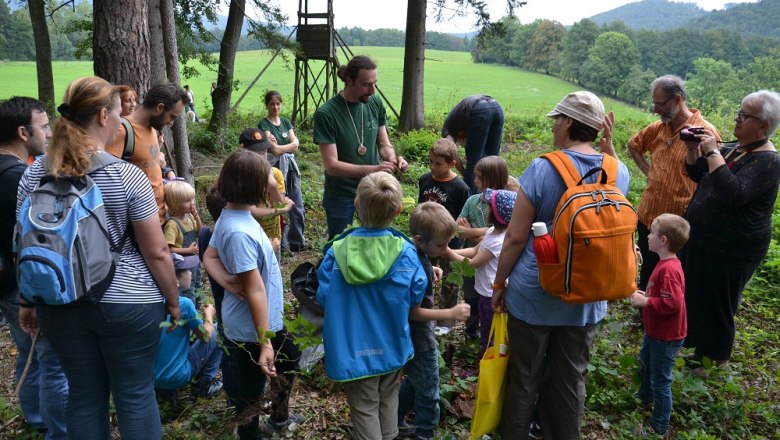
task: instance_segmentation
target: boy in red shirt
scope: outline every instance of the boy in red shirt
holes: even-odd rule
[[[683,270],[676,254],[685,244],[689,238],[690,227],[687,221],[681,217],[673,214],[662,214],[653,220],[648,238],[648,248],[658,255],[660,259],[649,280],[646,293],[640,290],[635,291],[630,298],[632,306],[642,308],[645,335],[639,358],[641,381],[638,397],[644,404],[654,406],[650,425],[655,433],[667,438],[672,405],[671,384],[675,358],[687,334],[687,323],[684,293],[685,285]]]

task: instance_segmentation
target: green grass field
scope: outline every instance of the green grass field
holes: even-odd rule
[[[426,54],[425,93],[426,113],[435,119],[442,118],[460,99],[471,94],[482,93],[494,96],[503,106],[508,116],[549,111],[564,94],[577,90],[578,86],[553,77],[528,72],[505,66],[473,63],[469,53],[428,50]],[[291,106],[294,83],[294,58],[289,54],[286,61],[278,56],[241,104],[240,109],[247,112],[263,113],[262,96],[267,89],[278,89],[286,98],[287,103]],[[370,55],[379,65],[379,86],[396,109],[400,112],[403,66],[403,48],[375,47],[352,47],[353,53]],[[0,62],[0,99],[16,95],[37,96],[37,85],[34,62]],[[238,52],[236,60],[235,77],[239,85],[233,96],[234,103],[270,58],[271,54],[267,51]],[[92,74],[92,63],[87,61],[53,62],[55,82],[55,98],[60,99],[68,83],[77,77]],[[211,82],[216,80],[216,72],[195,64],[201,76],[182,80],[190,85],[196,96],[196,106],[200,112],[210,107],[209,91]],[[620,117],[640,118],[648,114],[644,111],[606,98],[607,111],[612,110]]]

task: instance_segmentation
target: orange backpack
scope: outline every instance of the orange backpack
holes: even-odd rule
[[[635,248],[634,234],[637,224],[636,210],[617,187],[618,160],[604,153],[601,167],[593,168],[582,178],[572,162],[562,150],[540,156],[550,162],[560,175],[567,188],[557,205],[551,231],[558,252],[558,264],[538,264],[540,284],[545,291],[561,298],[564,302],[578,304],[626,298],[636,290],[636,279],[639,260]],[[586,178],[599,172],[601,176],[596,183],[583,183]]]

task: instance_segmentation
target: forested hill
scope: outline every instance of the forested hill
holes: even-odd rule
[[[701,19],[708,13],[693,3],[681,3],[664,0],[646,0],[633,3],[630,3],[612,10],[589,17],[597,24],[602,25],[617,21],[621,21],[629,28],[636,30],[642,29],[663,30],[668,30],[685,26],[688,22]]]
[[[780,15],[780,0],[763,0],[756,3],[748,3],[735,5],[723,11],[715,11],[708,13],[703,17],[688,23],[690,27],[701,29],[721,28],[733,30],[745,36],[766,36],[780,38],[780,23],[778,19]]]
[[[744,37],[755,36],[780,38],[780,23],[777,19],[780,14],[780,0],[764,0],[754,3],[727,4],[725,10],[705,11],[693,3],[681,3],[664,0],[645,0],[628,4],[606,12],[592,16],[590,20],[600,25],[621,21],[630,29],[637,30],[644,29],[664,31],[679,28],[688,28],[700,30],[711,29],[726,29],[739,33]]]

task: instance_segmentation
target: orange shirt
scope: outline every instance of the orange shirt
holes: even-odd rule
[[[697,185],[687,175],[684,164],[687,149],[683,141],[679,140],[679,130],[672,132],[670,125],[664,123],[659,120],[646,127],[630,139],[628,147],[632,150],[642,155],[650,153],[650,166],[648,172],[646,188],[642,195],[638,210],[638,220],[649,228],[654,218],[663,213],[670,213],[683,216]],[[704,119],[696,109],[690,109],[692,114],[685,123],[694,126],[706,126],[714,131],[720,141],[720,136],[716,128]]]
[[[130,122],[133,127],[135,136],[135,145],[133,154],[130,160],[131,163],[137,166],[145,173],[151,184],[158,207],[158,213],[161,225],[165,223],[165,215],[166,211],[164,199],[163,180],[161,169],[157,160],[160,150],[158,143],[158,135],[156,129],[149,127],[143,127],[129,117],[125,118]],[[120,159],[124,150],[125,131],[124,126],[120,125],[116,140],[112,145],[107,147],[106,151]]]

